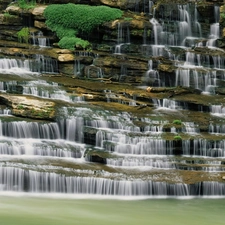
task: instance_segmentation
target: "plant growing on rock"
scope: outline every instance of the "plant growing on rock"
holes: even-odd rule
[[[177,141],[181,141],[182,139],[182,137],[178,135],[176,135],[175,137],[174,135],[174,140]]]
[[[123,12],[121,10],[104,6],[95,6],[83,5],[68,3],[70,4],[58,4],[50,5],[44,10],[44,15],[46,19],[46,25],[53,31],[54,31],[60,40],[58,45],[62,48],[65,48],[73,50],[76,47],[81,47],[85,49],[90,46],[89,42],[77,37],[77,35],[82,34],[87,34],[93,31],[97,27],[101,25],[102,23],[120,18]]]
[[[29,1],[27,0],[18,0],[18,3],[17,3],[20,8],[23,9],[31,9],[35,7],[36,3],[36,1],[34,0]]]
[[[174,119],[173,124],[177,125],[181,125],[182,124],[181,120],[175,120]]]
[[[27,27],[22,28],[19,32],[17,32],[18,41],[21,43],[24,42],[24,43],[28,43],[29,39],[29,28]]]

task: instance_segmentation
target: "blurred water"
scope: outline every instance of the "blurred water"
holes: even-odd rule
[[[15,196],[17,197],[0,196],[0,218],[1,224],[8,225],[70,225],[74,224],[85,225],[106,225],[122,224],[125,225],[135,225],[139,224],[143,225],[147,224],[158,225],[209,225],[213,224],[220,225],[224,224],[225,217],[224,210],[225,199],[159,199],[135,200],[85,199],[73,199],[57,198],[55,195],[54,198]]]

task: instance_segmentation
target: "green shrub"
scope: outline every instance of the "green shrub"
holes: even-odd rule
[[[6,12],[2,15],[4,15],[4,17],[13,17],[13,15],[12,15],[8,12]]]
[[[22,28],[19,32],[17,32],[18,41],[22,43],[23,42],[28,43],[29,39],[29,28],[27,27]]]
[[[60,48],[64,48],[72,50],[73,50],[75,46],[76,47],[85,49],[90,46],[90,43],[87,41],[80,38],[74,37],[63,37],[59,42],[59,44],[58,42]]]
[[[183,140],[182,139],[182,137],[178,135],[176,135],[175,137],[174,135],[174,140],[177,141]]]
[[[181,125],[182,123],[182,121],[180,120],[175,120],[174,119],[173,124],[177,125]]]
[[[103,23],[107,21],[114,20],[122,16],[122,11],[118,9],[111,8],[106,6],[95,6],[83,5],[68,3],[70,4],[58,4],[50,5],[45,9],[44,14],[46,20],[46,24],[51,30],[55,32],[59,39],[64,39],[59,42],[60,47],[65,46],[70,49],[74,48],[74,43],[76,46],[78,41],[80,46],[88,46],[89,44],[87,41],[81,42],[81,39],[76,39],[75,37],[80,34],[87,34],[93,31],[97,27]]]
[[[36,1],[34,0],[28,1],[30,0],[18,0],[18,3],[17,3],[20,8],[25,9],[30,9],[35,7],[36,5]]]

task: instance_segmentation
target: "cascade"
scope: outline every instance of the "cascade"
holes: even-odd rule
[[[223,125],[215,124],[215,125],[211,123],[210,122],[209,128],[209,132],[213,134],[225,134],[225,125],[221,124]]]
[[[149,84],[151,86],[164,86],[161,84],[161,80],[160,80],[158,71],[153,69],[153,61],[151,60],[149,60],[148,65],[148,71],[147,71],[145,76],[143,78],[144,83]]]
[[[81,75],[81,67],[80,60],[79,59],[75,59],[74,62],[74,75],[79,76]]]
[[[115,47],[114,53],[116,54],[120,54],[123,53],[123,47],[130,44],[130,36],[129,23],[122,23],[118,22],[117,27],[118,27],[117,30],[117,43]]]
[[[133,195],[150,196],[156,195],[161,196],[186,196],[193,195],[197,196],[206,195],[224,195],[225,193],[224,184],[216,182],[202,182],[194,185],[176,184],[169,184],[161,182],[143,181],[142,182],[136,181],[128,181],[112,180],[103,178],[87,177],[68,177],[53,173],[48,173],[32,171],[26,171],[23,169],[8,167],[0,167],[1,178],[0,179],[0,191],[25,191],[32,192],[63,193],[86,194],[114,195],[129,196]]]
[[[58,69],[57,60],[55,60],[49,57],[47,57],[43,55],[36,55],[34,60],[32,59],[7,59],[9,58],[0,59],[0,72],[4,74],[10,74],[19,75],[28,74],[33,75],[37,75],[41,73],[58,73]]]
[[[206,46],[211,47],[216,47],[216,40],[219,38],[220,34],[219,18],[220,16],[219,17],[220,11],[219,6],[215,6],[214,9],[214,13],[215,23],[211,24],[210,27],[210,32],[209,39],[206,44]]]
[[[103,69],[102,71],[101,67],[98,67],[92,64],[93,65],[90,65],[87,69],[86,67],[87,73],[87,77],[90,78],[92,77],[97,78],[103,78]]]
[[[50,47],[50,43],[49,38],[45,37],[44,36],[42,31],[39,31],[36,35],[34,31],[32,34],[32,39],[33,45],[38,45],[38,46],[43,48],[46,47]]]
[[[0,107],[0,191],[40,193],[89,194],[121,196],[225,196],[225,185],[220,176],[216,181],[209,181],[220,172],[224,172],[225,142],[223,138],[225,126],[220,121],[224,116],[224,105],[200,105],[193,100],[189,105],[184,101],[174,100],[172,95],[155,97],[155,92],[143,94],[149,96],[149,102],[142,109],[142,95],[136,94],[132,95],[123,89],[116,94],[110,90],[111,86],[105,85],[99,98],[104,98],[103,107],[93,105],[89,107],[84,98],[73,93],[68,94],[64,88],[57,83],[41,80],[41,76],[34,76],[32,80],[26,81],[0,81],[0,92],[4,92],[36,96],[45,100],[46,98],[60,102],[55,121],[51,122],[31,120],[13,117],[9,109]],[[196,6],[192,4],[177,5],[170,13],[170,17],[163,12],[157,14],[153,1],[144,1],[141,8],[140,2],[136,2],[136,11],[140,11],[139,7],[152,18],[148,21],[152,26],[152,32],[148,32],[149,28],[145,28],[143,34],[143,43],[140,47],[145,58],[146,66],[142,81],[148,85],[166,89],[169,82],[171,86],[191,87],[200,90],[202,94],[214,95],[219,82],[224,80],[224,60],[223,51],[213,52],[216,48],[217,40],[220,36],[219,15],[219,7],[215,6],[214,16],[215,20],[210,26],[208,35],[203,32]],[[0,59],[0,73],[23,75],[55,74],[59,72],[57,61],[49,57],[38,54],[29,59]],[[75,58],[73,66],[73,76],[82,78],[83,69],[88,79],[104,79],[104,67],[96,66],[98,54],[86,51],[75,51]],[[117,22],[117,42],[113,50],[113,54],[124,54],[131,43],[129,22]],[[200,127],[194,122],[188,121],[185,110],[192,110],[194,118],[194,111],[202,111],[202,118],[209,118],[209,115],[220,117],[216,122],[204,127],[205,136],[201,132]],[[175,173],[178,169],[180,173],[187,171],[209,172],[212,176],[206,181],[199,182],[185,181]],[[158,68],[163,64],[163,58],[173,61],[174,79],[162,78]],[[127,66],[121,63],[115,80],[122,82],[132,73]],[[33,44],[42,47],[48,47],[47,40],[40,33],[33,37]],[[120,104],[124,107],[129,107],[127,112],[117,112],[109,110],[109,103]],[[85,57],[95,58],[93,64],[86,67],[81,60]],[[172,119],[182,114],[182,124],[173,124]],[[132,113],[138,107],[141,116],[135,117]],[[96,88],[90,86],[89,90],[94,93]],[[207,48],[209,53],[202,50],[203,47]],[[188,99],[192,94],[186,92]],[[204,138],[207,136],[214,137],[211,139]],[[173,53],[180,50],[181,54]],[[211,108],[208,113],[205,109]],[[80,86],[74,82],[75,87]],[[149,33],[153,36],[150,40]],[[193,108],[188,107],[192,104]]]
[[[40,73],[52,73],[50,74],[58,73],[58,64],[57,60],[53,59],[53,58],[38,54],[34,56],[34,62],[33,60],[31,67],[32,65],[32,70],[37,72]]]
[[[183,122],[184,127],[183,128],[182,132],[185,132],[191,134],[196,135],[196,133],[199,133],[199,130],[193,122]]]
[[[43,98],[56,99],[62,100],[68,102],[85,102],[84,96],[79,96],[74,93],[70,95],[60,86],[56,83],[52,82],[47,82],[43,80],[34,80],[36,81],[18,82],[14,81],[6,82],[1,82],[0,85],[0,91],[7,92],[20,93],[20,94],[36,96]]]
[[[20,75],[27,74],[37,74],[39,73],[32,72],[32,70],[30,66],[29,60],[13,59],[3,58],[5,59],[0,59],[0,72],[4,74],[16,74]]]
[[[161,99],[163,100],[157,99],[152,99],[154,104],[159,111],[159,109],[162,110],[160,109],[169,110],[178,110],[187,109],[187,107],[184,102],[180,103],[170,99]]]
[[[223,105],[212,105],[211,108],[211,114],[217,116],[223,116],[221,117],[225,116],[225,109]]]

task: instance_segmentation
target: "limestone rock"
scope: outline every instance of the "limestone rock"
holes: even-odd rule
[[[36,119],[45,119],[50,120],[54,119],[55,115],[55,104],[54,102],[49,100],[45,100],[29,96],[29,97],[25,96],[15,95],[11,95],[1,94],[0,97],[0,102],[3,104],[7,105],[11,110],[13,115],[19,116]]]
[[[47,29],[47,27],[45,23],[37,20],[34,21],[34,25],[36,28],[43,29]]]
[[[32,16],[33,15],[36,17],[41,18],[45,18],[43,16],[44,10],[48,7],[46,5],[44,6],[39,6],[34,8],[32,12]]]
[[[63,62],[67,62],[74,61],[74,55],[72,54],[59,54],[58,59],[58,61]]]
[[[92,2],[97,3],[101,3],[108,6],[115,7],[123,9],[129,9],[133,8],[138,4],[140,4],[138,3],[142,1],[140,0],[92,0]]]

